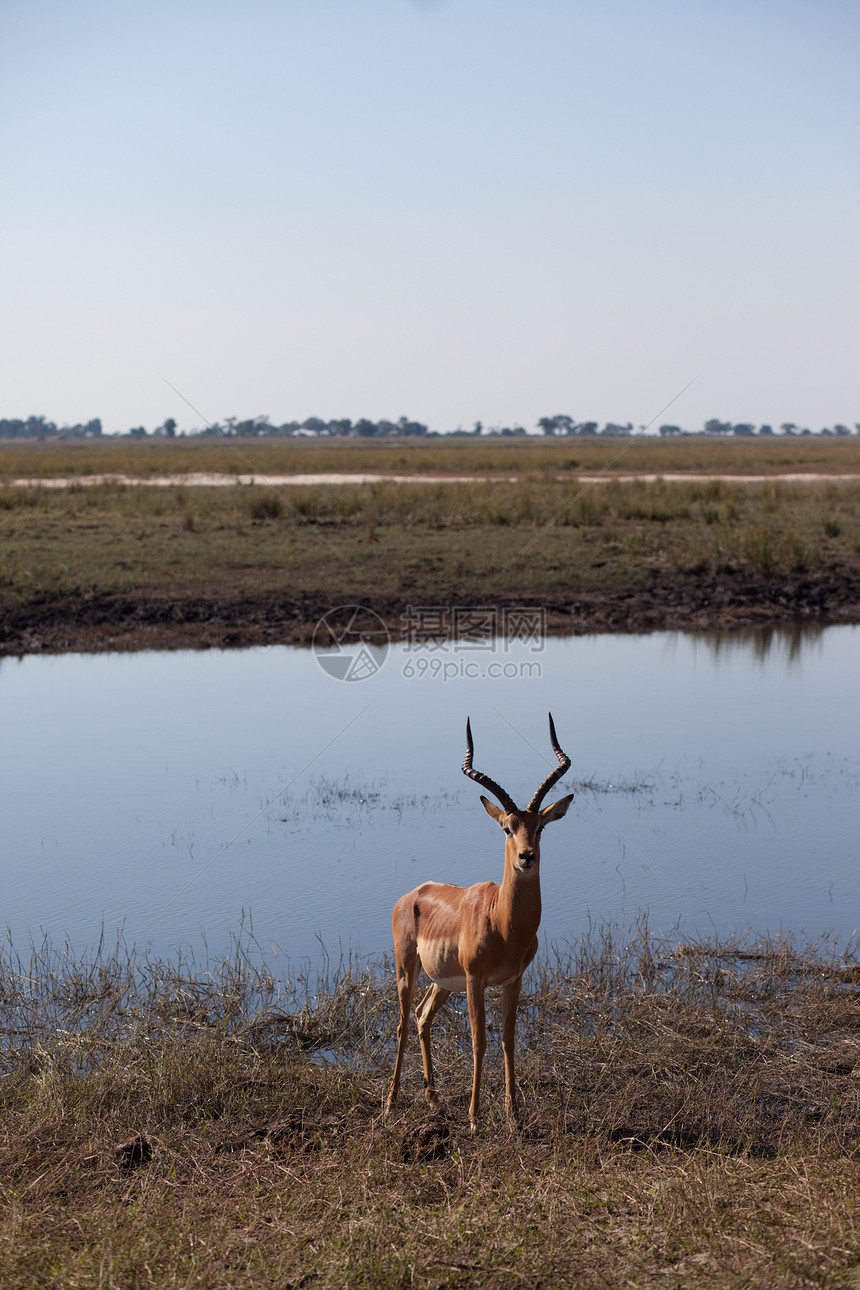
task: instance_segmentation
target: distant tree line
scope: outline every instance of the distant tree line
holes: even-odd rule
[[[846,436],[855,433],[860,434],[860,423],[855,423],[853,429],[843,424],[823,428],[816,432],[789,422],[780,424],[778,433],[771,424],[733,423],[714,418],[706,421],[702,429],[690,431],[677,425],[663,424],[658,428],[661,437],[768,437],[779,433],[785,436],[820,434],[826,436]],[[545,435],[559,437],[577,436],[590,437],[594,436],[609,437],[629,436],[635,433],[632,423],[623,426],[608,422],[602,428],[594,421],[577,422],[569,416],[559,415],[551,417],[543,417],[536,423]],[[648,427],[640,426],[638,430],[643,431]]]
[[[468,430],[461,428],[446,436],[402,415],[397,421],[360,419],[354,422],[348,418],[329,420],[314,417],[274,425],[267,415],[243,420],[235,417],[187,433],[199,438],[349,438],[378,439],[432,437],[506,437],[525,438],[529,432],[520,424],[486,426],[479,420]],[[731,437],[808,436],[814,433],[825,436],[846,436],[860,433],[860,422],[851,427],[840,423],[815,431],[786,421],[775,430],[770,424],[734,423],[713,418],[706,421],[701,430],[689,431],[677,425],[664,424],[658,428],[661,437]],[[0,439],[89,439],[103,436],[102,422],[99,418],[80,424],[59,426],[41,416],[31,416],[26,419],[0,419]],[[629,437],[637,433],[632,423],[620,424],[608,422],[601,426],[597,421],[578,421],[566,414],[540,417],[535,425],[547,437]],[[132,427],[123,437],[138,439],[151,437],[176,438],[177,424],[174,418],[168,418],[151,432],[142,426]],[[640,426],[639,433],[648,427]]]
[[[101,420],[97,417],[86,423],[58,427],[54,422],[48,421],[42,416],[31,416],[26,419],[0,419],[0,438],[19,438],[43,440],[48,439],[82,439],[101,437],[103,432]]]
[[[661,425],[659,433],[663,436],[686,436],[692,433],[720,437],[732,436],[739,437],[768,437],[777,434],[772,425],[765,423],[757,427],[752,423],[739,423],[723,422],[717,419],[706,420],[703,430],[696,432],[689,432],[672,425]],[[801,427],[793,423],[787,422],[780,425],[779,432],[785,436],[809,436],[815,433],[825,436],[848,436],[855,432],[860,434],[860,423],[855,423],[853,431],[849,426],[839,423],[831,427],[823,427],[817,433],[808,428]]]
[[[312,416],[301,422],[293,421],[278,425],[272,424],[268,416],[260,416],[242,421],[234,417],[227,417],[222,424],[217,422],[199,432],[202,436],[249,437],[357,437],[362,438],[419,437],[431,434],[427,426],[403,416],[397,421],[381,420],[376,422],[363,418],[354,422],[348,418],[326,420]]]

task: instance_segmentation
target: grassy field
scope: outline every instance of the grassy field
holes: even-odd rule
[[[119,473],[143,477],[206,471],[242,474],[251,469],[267,474],[347,472],[538,474],[612,469],[625,472],[696,471],[757,473],[779,471],[860,472],[860,437],[831,438],[816,436],[763,439],[664,439],[644,435],[637,439],[442,439],[377,442],[370,440],[295,441],[166,439],[142,441],[101,439],[81,442],[3,442],[0,446],[0,479]]]
[[[854,620],[860,612],[860,480],[750,483],[726,479],[584,483],[576,472],[601,468],[619,444],[473,444],[465,440],[451,445],[278,444],[241,446],[263,471],[338,469],[399,469],[408,461],[414,473],[476,471],[496,477],[486,480],[266,487],[263,483],[215,488],[180,484],[143,488],[114,483],[0,488],[0,649],[129,647],[145,645],[252,643],[306,639],[322,612],[355,600],[379,612],[396,636],[400,615],[411,605],[541,604],[555,630],[641,630],[656,627],[714,627],[814,617],[822,621]],[[226,446],[175,444],[14,445],[0,453],[6,477],[101,473],[161,474],[169,463],[181,471],[246,469]],[[623,463],[691,473],[719,465],[722,470],[848,472],[859,463],[860,442],[795,440],[758,444],[705,441],[635,443]]]
[[[385,1123],[379,1118],[393,1058],[397,1003],[389,964],[353,965],[314,993],[278,986],[244,941],[227,962],[206,967],[156,961],[125,951],[82,959],[44,947],[28,961],[0,954],[0,1101],[0,1282],[6,1290],[35,1287],[381,1287],[851,1287],[860,1282],[860,1018],[855,960],[825,945],[801,953],[786,943],[697,945],[656,942],[643,926],[624,936],[606,930],[530,969],[518,1024],[523,1128],[512,1134],[505,1125],[498,1032],[490,1029],[485,1120],[475,1139],[466,1130],[471,1051],[464,1008],[443,1010],[436,1027],[441,1111],[431,1114],[421,1096],[417,1048],[410,1049],[400,1110]]]

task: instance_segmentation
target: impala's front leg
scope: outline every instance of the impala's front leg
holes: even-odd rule
[[[504,1058],[506,1091],[505,1104],[507,1119],[512,1128],[518,1126],[517,1088],[515,1080],[514,1053],[517,1009],[521,986],[521,976],[502,988],[502,1041]]]
[[[482,1066],[486,1045],[485,1000],[485,983],[473,976],[467,976],[467,1001],[472,1035],[473,1057],[473,1086],[469,1114],[471,1133],[476,1132],[479,1109]]]

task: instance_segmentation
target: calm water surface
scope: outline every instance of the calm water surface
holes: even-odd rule
[[[181,947],[221,954],[246,918],[272,961],[290,971],[350,952],[373,954],[390,947],[390,908],[400,894],[428,878],[465,884],[502,874],[503,837],[479,805],[479,788],[461,776],[466,714],[472,716],[477,765],[522,802],[552,765],[545,714],[550,707],[573,769],[552,796],[578,791],[569,815],[543,835],[544,938],[566,943],[591,922],[629,923],[647,908],[653,930],[706,936],[735,930],[849,938],[860,924],[860,732],[859,628],[841,627],[808,633],[706,637],[671,634],[550,640],[542,650],[437,656],[449,664],[446,681],[428,656],[392,649],[378,673],[359,683],[338,682],[309,651],[295,649],[23,658],[0,663],[0,777],[3,799],[1,916],[19,950],[44,934],[84,951],[104,932],[169,954]]]

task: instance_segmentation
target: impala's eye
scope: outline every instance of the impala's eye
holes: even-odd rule
[[[511,836],[512,836],[512,832],[510,828],[506,826],[503,826],[503,829],[506,835]]]

